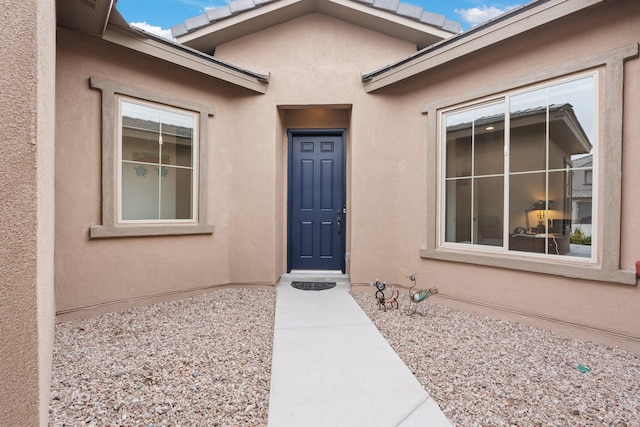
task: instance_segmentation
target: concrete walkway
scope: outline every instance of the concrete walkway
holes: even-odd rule
[[[348,276],[341,275],[321,276],[289,274],[282,276],[277,293],[269,410],[269,427],[351,426],[366,427],[452,426],[439,408],[351,296]],[[290,283],[295,280],[306,281],[337,281],[337,287],[321,291],[304,291],[293,288]]]

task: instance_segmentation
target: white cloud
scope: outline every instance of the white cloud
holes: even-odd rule
[[[508,6],[500,8],[493,6],[489,6],[483,5],[483,6],[466,9],[455,9],[455,13],[459,15],[464,21],[472,25],[476,25],[487,21],[495,17],[516,7],[517,6]]]
[[[176,41],[172,36],[170,29],[164,29],[158,26],[151,25],[146,22],[136,22],[134,23],[130,23],[131,26],[134,26],[147,32],[151,33],[169,40]]]

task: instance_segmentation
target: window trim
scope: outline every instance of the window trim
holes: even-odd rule
[[[620,269],[621,182],[624,79],[624,60],[637,57],[639,52],[638,43],[629,45],[556,66],[539,72],[462,95],[436,101],[423,107],[422,113],[427,115],[427,133],[428,137],[427,152],[427,194],[428,200],[426,248],[420,250],[421,258],[467,263],[591,280],[636,285],[635,271]],[[441,176],[439,146],[439,113],[455,105],[469,104],[528,86],[540,85],[547,81],[584,73],[597,69],[603,69],[599,85],[599,96],[603,95],[599,103],[599,145],[607,148],[599,150],[599,161],[594,167],[597,179],[607,185],[598,185],[597,196],[600,201],[600,218],[609,218],[599,224],[599,235],[608,237],[598,240],[595,261],[581,262],[573,258],[567,260],[545,257],[538,259],[529,255],[525,256],[503,251],[491,253],[483,248],[478,250],[443,247],[439,246],[439,209],[442,195],[438,188]]]
[[[214,110],[210,107],[183,101],[126,86],[97,77],[90,77],[90,88],[102,92],[102,225],[91,224],[89,234],[91,239],[100,238],[146,236],[201,234],[212,234],[215,227],[207,222],[208,167],[208,118],[214,115]],[[119,184],[118,171],[120,166],[118,161],[119,141],[118,135],[119,113],[118,103],[120,96],[136,100],[158,104],[182,110],[186,110],[199,116],[197,133],[199,137],[198,141],[197,170],[197,197],[195,218],[187,222],[172,221],[126,222],[119,222]]]

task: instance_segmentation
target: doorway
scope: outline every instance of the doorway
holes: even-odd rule
[[[345,143],[346,129],[296,129],[288,131],[289,156],[288,173],[288,271],[295,270],[339,270],[345,273],[346,199],[346,182]]]

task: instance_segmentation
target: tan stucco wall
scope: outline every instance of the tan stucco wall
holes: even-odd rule
[[[0,146],[0,233],[2,243],[0,247],[0,385],[0,426],[47,426],[53,337],[54,313],[53,286],[54,193],[53,180],[54,167],[55,29],[55,3],[51,0],[9,1],[2,4],[0,34],[4,44],[0,64],[0,110],[2,114],[0,133],[4,138]]]
[[[370,67],[383,57],[395,58],[412,50],[411,45],[319,15],[311,15],[266,31],[269,37],[245,38],[244,43],[267,43],[278,48],[279,56],[249,49],[241,43],[238,49],[271,73],[271,87],[267,95],[259,95],[170,66],[98,40],[65,30],[58,30],[58,71],[56,177],[58,183],[56,241],[56,291],[59,313],[85,307],[93,311],[149,301],[160,298],[170,298],[181,292],[229,283],[240,284],[273,285],[286,268],[286,128],[306,126],[348,128],[350,106],[365,95],[359,87],[358,73],[365,66]],[[102,239],[92,240],[88,237],[89,226],[101,222],[100,139],[100,92],[88,88],[89,77],[103,77],[134,88],[214,107],[216,115],[209,120],[209,222],[216,227],[213,235]],[[297,41],[288,37],[291,32],[306,27],[317,29],[310,40]],[[329,91],[325,86],[307,84],[307,79],[326,83],[329,70],[339,70]],[[373,38],[376,49],[365,50],[353,42]],[[299,79],[299,70],[311,70],[311,64],[316,68],[313,75]],[[301,54],[299,44],[316,47]],[[302,63],[293,69],[286,64],[297,59]],[[287,82],[300,82],[300,87],[292,89]],[[299,105],[318,108],[296,110]]]
[[[59,28],[58,35],[57,111],[56,182],[56,283],[57,311],[64,311],[116,302],[148,302],[147,297],[172,298],[175,293],[230,283],[228,242],[233,221],[234,201],[232,197],[235,162],[229,141],[236,141],[236,127],[222,122],[219,117],[229,117],[229,106],[235,97],[255,96],[245,90],[238,90],[229,85],[191,73],[96,39]],[[89,88],[89,77],[101,77],[135,89],[213,107],[217,115],[208,119],[209,133],[209,189],[208,223],[215,225],[214,234],[160,237],[89,239],[89,226],[101,222],[101,92]],[[232,100],[223,104],[222,99]]]
[[[360,80],[361,72],[407,56],[415,52],[415,45],[339,21],[321,14],[313,13],[217,47],[215,56],[226,61],[270,72],[269,91],[257,99],[242,99],[234,115],[235,119],[252,125],[243,129],[247,141],[262,141],[267,152],[256,153],[256,162],[263,165],[265,160],[277,155],[274,169],[264,170],[267,174],[258,178],[248,173],[241,178],[244,182],[236,188],[237,194],[265,194],[266,200],[259,200],[271,209],[272,198],[275,194],[275,216],[266,218],[267,222],[276,221],[278,225],[274,248],[276,256],[275,279],[286,270],[286,243],[287,129],[304,127],[317,128],[347,128],[347,179],[350,183],[354,143],[363,140],[355,136],[364,128],[369,128],[367,99],[371,97],[362,91]],[[257,251],[249,252],[245,240],[235,239],[231,243],[235,256],[231,257],[230,272],[240,272],[246,268],[246,259],[253,259]],[[350,207],[351,189],[347,187],[347,252],[349,252],[354,228],[350,227],[352,213]],[[256,224],[253,217],[238,217],[238,224],[242,221],[241,229],[254,228]],[[239,213],[259,205],[249,196],[238,203],[244,204]],[[256,183],[269,183],[269,188],[255,192]],[[357,113],[365,121],[353,119]],[[247,150],[238,143],[238,150]],[[277,107],[283,112],[277,116]],[[255,143],[251,151],[256,149]]]
[[[359,88],[345,85],[351,76],[350,61],[337,59],[341,53],[352,59],[359,54],[341,51],[342,33],[338,32],[336,40],[326,38],[327,33],[336,34],[336,28],[326,31],[331,19],[321,16],[309,16],[219,47],[215,54],[234,63],[248,64],[272,73],[270,88],[264,99],[274,98],[269,104],[348,104],[352,107],[349,129],[349,228],[351,260],[349,272],[354,283],[366,283],[378,277],[407,284],[404,276],[417,271],[424,286],[438,286],[448,296],[564,322],[605,329],[625,335],[638,336],[637,324],[640,320],[636,307],[640,301],[640,294],[634,286],[610,284],[455,263],[432,261],[420,258],[419,250],[425,246],[427,233],[425,215],[428,199],[426,193],[426,118],[419,113],[423,105],[512,79],[632,43],[639,41],[637,6],[627,2],[616,11],[606,5],[589,17],[582,15],[487,50],[395,87],[369,95],[362,94]],[[632,142],[638,132],[631,120],[636,106],[628,95],[625,107],[625,125],[625,164],[629,165],[623,174],[623,212],[621,269],[633,270],[640,248],[631,236],[638,232],[633,212],[638,203],[633,187],[624,183],[632,182],[637,172],[630,167],[634,158]],[[626,80],[633,80],[638,61],[629,61],[626,66]],[[322,70],[318,57],[337,65],[314,75],[311,70]],[[305,52],[312,52],[315,58],[305,65]],[[288,36],[290,30],[306,35],[301,38]],[[355,72],[367,70],[354,60]],[[318,34],[304,32],[303,28],[318,28]],[[286,88],[279,87],[282,80],[288,84]],[[320,86],[323,92],[314,93]]]
[[[477,93],[480,89],[549,69],[558,65],[640,41],[640,6],[637,2],[625,1],[620,3],[602,5],[588,15],[582,14],[523,37],[519,37],[389,88],[374,93],[369,101],[369,123],[385,123],[375,130],[375,151],[384,150],[383,140],[403,141],[403,147],[380,152],[378,162],[371,152],[354,153],[353,213],[364,212],[364,206],[375,206],[376,210],[351,220],[355,226],[351,276],[354,283],[365,283],[379,277],[391,282],[410,283],[403,277],[418,271],[418,282],[422,287],[438,286],[444,295],[481,304],[500,307],[513,311],[640,338],[640,291],[637,286],[612,284],[450,262],[421,259],[416,253],[426,246],[428,233],[425,213],[432,197],[427,195],[425,154],[427,117],[419,117],[421,107],[453,97],[463,97],[466,92]],[[640,60],[632,59],[625,64],[624,140],[623,151],[621,269],[634,270],[634,262],[640,258],[640,224],[637,220],[639,170],[635,165],[640,154],[637,142],[640,135],[637,119],[640,107],[634,92],[638,87]],[[361,162],[387,170],[383,179],[359,173]],[[387,198],[363,189],[365,180],[370,185],[384,186],[391,196]],[[394,107],[394,126],[388,126],[382,113]],[[392,228],[383,227],[391,218]]]
[[[350,106],[366,96],[360,88],[359,72],[402,57],[416,51],[413,45],[318,14],[312,14],[217,48],[215,55],[221,59],[271,72],[270,89],[264,96],[227,85],[67,30],[59,30],[58,54],[57,141],[57,204],[56,275],[57,309],[61,312],[117,302],[120,306],[127,301],[156,296],[227,283],[272,285],[286,269],[286,129],[293,127],[348,127]],[[213,235],[89,240],[88,226],[101,223],[100,140],[100,92],[89,89],[88,79],[94,75],[129,86],[214,107],[217,114],[210,120],[209,159],[209,222],[216,226]],[[305,37],[290,37],[299,32]],[[270,54],[275,47],[279,55]]]
[[[640,41],[640,5],[630,0],[599,5],[590,15],[582,14],[444,65],[439,68],[377,92],[365,93],[359,73],[413,54],[416,46],[318,14],[307,15],[217,47],[215,57],[252,69],[270,72],[268,93],[260,96],[77,34],[60,30],[58,86],[56,276],[58,311],[228,283],[273,284],[286,269],[287,128],[304,127],[347,128],[348,213],[347,250],[352,256],[347,268],[354,283],[367,283],[377,278],[407,284],[406,276],[417,271],[420,287],[438,286],[444,296],[527,315],[523,319],[548,319],[638,337],[640,293],[637,287],[420,258],[428,242],[427,215],[433,195],[428,193],[428,152],[429,136],[423,106],[525,76]],[[214,235],[88,240],[89,224],[100,224],[100,92],[88,90],[87,78],[97,75],[138,88],[195,101],[216,108],[216,116],[210,120],[210,176],[209,217],[215,228]],[[635,166],[640,150],[636,143],[640,130],[634,120],[640,108],[634,96],[625,97],[623,162],[621,268],[629,270],[640,256],[640,224],[637,220],[639,170]],[[640,89],[640,60],[627,61],[625,83],[629,95]]]

